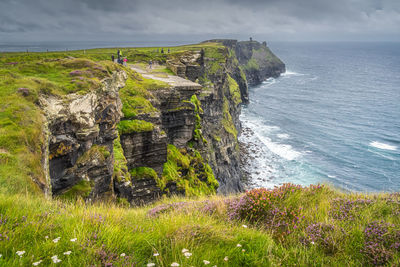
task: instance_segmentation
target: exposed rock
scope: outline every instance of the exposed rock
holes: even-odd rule
[[[63,98],[55,97],[41,97],[39,101],[45,112],[48,124],[48,129],[50,133],[49,142],[49,169],[51,180],[52,193],[56,195],[84,180],[92,182],[93,186],[90,196],[94,197],[110,190],[111,177],[113,168],[112,156],[112,141],[117,137],[116,126],[120,119],[121,102],[118,95],[118,90],[125,85],[126,73],[120,71],[114,73],[111,78],[103,80],[103,89],[99,92],[91,92],[85,95],[70,94]]]

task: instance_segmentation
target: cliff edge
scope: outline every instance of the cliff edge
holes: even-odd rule
[[[238,42],[234,40],[212,40],[200,44],[169,48],[167,53],[161,53],[153,48],[127,48],[122,51],[131,61],[126,67],[107,61],[109,53],[116,52],[111,49],[46,53],[11,53],[3,55],[0,62],[3,76],[1,92],[6,101],[1,103],[2,119],[0,126],[2,134],[0,142],[1,179],[4,189],[17,192],[23,190],[37,193],[39,188],[49,196],[71,199],[83,198],[87,200],[111,199],[136,205],[153,201],[164,195],[178,194],[191,196],[208,195],[218,192],[224,194],[243,191],[238,138],[241,128],[239,119],[241,104],[248,101],[248,83],[253,84],[280,73],[284,69],[268,51],[265,45],[254,42]],[[252,62],[257,62],[259,68],[252,68]]]

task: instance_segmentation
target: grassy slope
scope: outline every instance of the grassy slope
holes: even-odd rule
[[[386,195],[373,196],[342,194],[327,188],[296,191],[279,200],[279,204],[295,208],[302,208],[301,214],[305,216],[291,233],[282,237],[280,228],[272,228],[259,222],[228,220],[229,209],[224,198],[215,196],[196,200],[199,204],[178,204],[184,201],[188,203],[188,198],[181,199],[177,198],[163,200],[155,210],[162,210],[168,203],[174,203],[172,207],[154,217],[149,216],[148,212],[153,206],[138,208],[124,208],[109,204],[85,205],[81,203],[75,204],[57,201],[44,201],[31,196],[17,195],[10,196],[0,195],[0,245],[0,265],[5,266],[28,265],[39,260],[43,260],[43,265],[50,265],[52,256],[56,255],[62,260],[61,265],[70,266],[84,266],[111,263],[118,266],[124,266],[135,263],[139,266],[152,262],[160,266],[170,266],[172,262],[177,262],[184,266],[203,266],[203,260],[211,261],[211,266],[275,266],[279,265],[322,266],[370,265],[370,260],[363,251],[365,239],[364,230],[369,222],[382,220],[399,225],[399,197]],[[327,243],[320,239],[316,239],[314,244],[301,241],[308,236],[307,227],[318,222],[333,225],[336,230],[326,233]],[[341,210],[341,214],[352,214],[353,219],[339,219],[337,211],[337,199],[371,199],[371,204],[352,209],[347,213]],[[394,264],[400,264],[398,251],[390,262]],[[188,259],[181,252],[185,248],[193,254]],[[16,255],[16,251],[26,251],[22,258]],[[67,251],[72,251],[71,255],[62,255]],[[77,238],[77,242],[70,242],[72,238]],[[52,241],[60,236],[58,243]],[[123,252],[127,257],[120,257]],[[228,261],[223,260],[227,255]],[[152,255],[159,252],[159,256]]]

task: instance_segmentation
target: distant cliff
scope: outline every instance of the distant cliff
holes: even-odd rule
[[[246,75],[247,81],[249,85],[255,85],[259,84],[266,79],[272,77],[278,77],[280,74],[285,72],[285,65],[267,46],[266,42],[261,43],[257,41],[241,41],[226,39],[216,39],[211,41],[219,42],[235,51],[236,57],[239,63]]]

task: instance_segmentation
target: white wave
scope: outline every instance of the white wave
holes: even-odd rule
[[[383,143],[376,141],[374,141],[369,144],[370,146],[384,150],[389,150],[393,151],[397,150],[397,147],[396,146]]]
[[[293,160],[301,156],[301,153],[293,149],[292,146],[285,144],[281,144],[272,142],[269,138],[261,136],[258,133],[257,136],[271,152],[287,160]]]
[[[261,83],[264,84],[268,86],[276,83],[276,79],[274,78],[270,78],[266,79],[266,80]]]
[[[334,175],[326,175],[330,178],[336,178],[336,176]]]
[[[290,135],[288,134],[283,133],[285,134],[277,134],[277,137],[281,139],[289,139],[290,137]]]
[[[301,76],[305,75],[305,74],[294,72],[295,71],[286,70],[286,72],[281,74],[282,77],[295,76]]]

